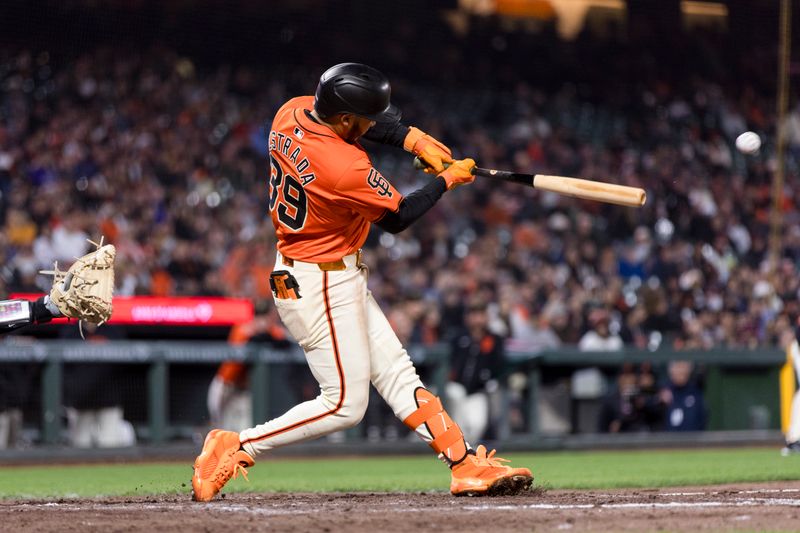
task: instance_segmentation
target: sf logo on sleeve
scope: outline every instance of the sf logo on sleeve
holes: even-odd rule
[[[367,182],[369,186],[376,190],[380,197],[386,196],[390,198],[394,195],[389,188],[389,183],[378,171],[373,168],[369,171],[367,178]]]

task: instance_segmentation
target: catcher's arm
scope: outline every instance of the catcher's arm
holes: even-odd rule
[[[32,302],[25,300],[10,300],[0,301],[0,334],[9,332],[31,324],[39,324],[49,322],[53,318],[61,315],[58,309],[52,302],[48,296],[43,296]]]
[[[77,259],[66,272],[60,271],[56,265],[54,271],[44,272],[55,276],[49,298],[63,316],[98,324],[108,321],[112,313],[112,301],[114,286],[114,264],[116,252],[114,245],[102,245],[102,238],[100,244],[89,241],[96,246],[95,250]]]

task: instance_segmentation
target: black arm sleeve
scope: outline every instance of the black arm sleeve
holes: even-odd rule
[[[403,199],[400,204],[397,212],[387,210],[381,218],[376,223],[379,227],[388,232],[393,233],[398,233],[402,231],[427,212],[441,197],[447,189],[444,178],[437,177],[423,187],[415,191]]]
[[[398,121],[393,123],[377,123],[366,132],[363,137],[368,140],[382,144],[398,147],[402,148],[404,140],[410,128]]]
[[[53,319],[54,316],[46,306],[44,301],[45,297],[44,296],[37,299],[31,306],[31,318],[34,323],[39,324],[49,322]]]

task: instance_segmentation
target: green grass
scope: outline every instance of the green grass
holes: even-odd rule
[[[555,489],[599,489],[633,487],[659,487],[800,479],[800,456],[782,457],[775,448],[738,448],[733,449],[585,452],[560,452],[508,454],[514,465],[531,467],[536,478],[535,484]],[[229,483],[226,492],[353,491],[446,491],[449,485],[449,470],[432,456],[327,459],[299,459],[267,458],[251,469],[249,483],[240,478]],[[36,498],[168,494],[189,493],[192,460],[185,463],[161,463],[12,467],[0,467],[0,498]]]

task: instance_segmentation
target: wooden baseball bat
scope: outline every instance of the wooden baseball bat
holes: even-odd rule
[[[573,197],[632,207],[642,207],[646,202],[646,193],[643,189],[591,180],[569,177],[538,174],[534,175],[476,167],[471,172],[476,176],[492,178],[534,187],[538,189],[546,190]],[[416,168],[424,168],[424,163],[415,157],[414,164]]]

